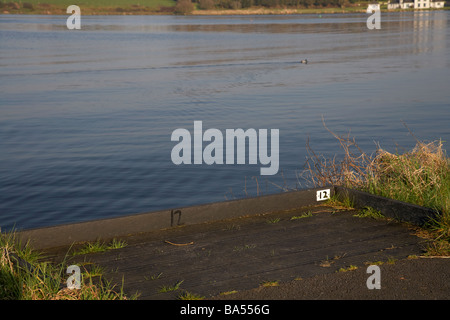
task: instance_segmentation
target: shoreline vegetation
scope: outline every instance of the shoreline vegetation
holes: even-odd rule
[[[430,240],[428,245],[426,255],[437,256],[450,256],[450,159],[447,155],[441,140],[427,142],[417,139],[404,123],[416,143],[414,149],[400,153],[391,153],[383,149],[378,144],[374,154],[366,154],[358,145],[355,138],[349,135],[338,135],[327,128],[323,119],[323,125],[337,140],[342,151],[342,155],[329,158],[316,154],[310,145],[308,139],[306,146],[308,155],[302,177],[314,187],[322,187],[328,185],[338,185],[401,201],[408,203],[430,208],[436,212],[436,218],[420,229],[421,236]]]
[[[134,1],[116,0],[111,1],[101,0],[89,1],[81,0],[76,3],[81,9],[81,15],[196,15],[200,16],[215,15],[279,15],[302,14],[324,14],[347,13],[365,13],[368,5],[373,1],[350,0],[176,0],[137,0],[135,5]],[[73,4],[71,0],[30,0],[24,1],[20,0],[12,1],[0,1],[0,14],[23,14],[46,15],[67,15],[66,10],[69,5]],[[387,2],[381,5],[381,11],[393,12],[398,11],[412,11],[416,9],[401,9],[387,10]],[[424,10],[446,10],[450,8],[446,7],[441,9],[421,9]]]

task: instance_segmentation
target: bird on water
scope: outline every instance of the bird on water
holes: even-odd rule
[[[307,59],[302,59],[304,60],[301,60],[302,65],[303,64],[307,64],[308,63]]]

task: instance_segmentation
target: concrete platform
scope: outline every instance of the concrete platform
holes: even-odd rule
[[[445,300],[450,300],[450,258],[432,257],[434,258],[425,258],[402,259],[380,265],[380,289],[368,289],[366,283],[369,276],[366,265],[353,271],[322,274],[300,280],[288,281],[277,286],[265,287],[261,286],[254,289],[241,291],[227,296],[220,295],[212,298],[214,300],[324,300],[352,300],[383,301],[387,300],[396,301],[413,301],[409,309],[405,308],[401,311],[415,310],[414,301]]]
[[[355,211],[319,205],[289,210],[182,226],[124,237],[128,244],[125,248],[113,250],[104,253],[76,256],[69,259],[69,263],[82,266],[88,261],[103,267],[108,278],[117,283],[124,281],[124,290],[129,295],[138,292],[141,299],[178,299],[183,293],[187,292],[209,298],[219,297],[228,293],[245,291],[276,283],[285,284],[322,275],[334,275],[339,269],[354,266],[364,270],[370,263],[394,261],[422,253],[424,240],[414,235],[414,231],[405,224],[391,220],[378,220],[355,217]],[[47,253],[61,258],[67,248],[47,249]],[[365,286],[367,276],[361,278],[361,286]],[[291,296],[287,295],[287,299],[301,299],[301,296]],[[169,291],[178,285],[178,290]]]
[[[415,235],[415,225],[421,226],[436,215],[433,210],[340,187],[330,187],[289,192],[261,197],[229,201],[182,208],[176,208],[115,218],[83,222],[22,231],[17,234],[23,244],[27,241],[56,262],[66,259],[66,263],[76,264],[83,268],[89,268],[94,264],[103,268],[105,277],[120,285],[124,280],[124,289],[128,296],[138,292],[140,300],[175,300],[187,292],[210,299],[230,298],[243,299],[251,298],[262,299],[297,299],[344,298],[339,292],[353,293],[348,299],[360,299],[367,296],[366,282],[368,275],[363,272],[369,264],[401,261],[423,253],[425,241]],[[81,256],[66,256],[70,248],[75,249],[84,242],[98,240],[107,241],[113,238],[125,240],[127,244],[125,248]],[[448,262],[439,262],[428,267],[438,267],[434,278],[440,285],[436,292],[448,292],[448,285],[438,279],[448,279]],[[358,208],[369,206],[378,210],[387,218],[379,220],[355,217]],[[350,198],[356,209],[348,209],[330,206],[323,199],[334,195],[338,198]],[[348,281],[341,281],[344,273],[336,271],[356,266],[359,276]],[[331,277],[330,288],[324,285],[326,277]],[[407,294],[414,294],[415,290],[410,288]],[[418,274],[418,281],[427,279]],[[277,284],[273,290],[266,287]],[[335,295],[323,295],[333,291]]]

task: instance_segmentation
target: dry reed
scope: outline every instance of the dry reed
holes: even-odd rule
[[[307,147],[308,155],[302,176],[315,187],[320,187],[328,185],[338,185],[365,191],[386,197],[436,209],[447,220],[450,210],[450,162],[446,154],[441,140],[425,143],[416,139],[416,145],[411,151],[400,154],[394,154],[382,149],[378,145],[375,153],[370,155],[364,152],[358,145],[355,139],[347,135],[338,135],[327,128],[322,118],[324,127],[336,138],[343,150],[343,157],[340,161],[335,157],[328,159],[315,153],[307,140]]]

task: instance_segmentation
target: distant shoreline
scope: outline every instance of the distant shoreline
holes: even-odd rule
[[[242,9],[217,9],[205,10],[197,9],[186,15],[189,16],[224,16],[228,15],[233,16],[262,15],[283,15],[316,14],[333,14],[356,13],[366,13],[366,7],[360,6],[351,6],[342,8],[338,7],[314,8],[276,8],[254,7]],[[184,15],[174,13],[174,7],[161,7],[157,8],[141,7],[119,8],[121,7],[81,7],[82,15]],[[30,8],[4,4],[0,9],[0,14],[46,15],[67,15],[65,6],[60,6],[44,4],[30,7]],[[417,10],[415,9],[397,9],[389,10],[382,7],[381,12],[396,12],[449,10],[450,7],[435,9],[434,8]]]
[[[282,15],[305,14],[324,14],[347,13],[362,13],[366,11],[366,9],[356,8],[358,9],[352,8],[351,9],[335,8],[327,8],[307,9],[285,8],[260,8],[238,9],[225,9],[203,10],[196,10],[190,14],[193,15],[209,16],[229,15]]]
[[[337,7],[317,8],[268,8],[258,7],[242,9],[224,9],[202,10],[194,10],[190,15],[202,15],[206,16],[208,15],[212,16],[219,15],[282,15],[305,14],[332,14],[355,13],[366,13],[367,7],[355,6],[342,8]],[[446,7],[437,9],[433,8],[421,9],[387,9],[382,7],[380,11],[383,12],[403,12],[426,11],[435,11],[450,10],[450,7]]]

